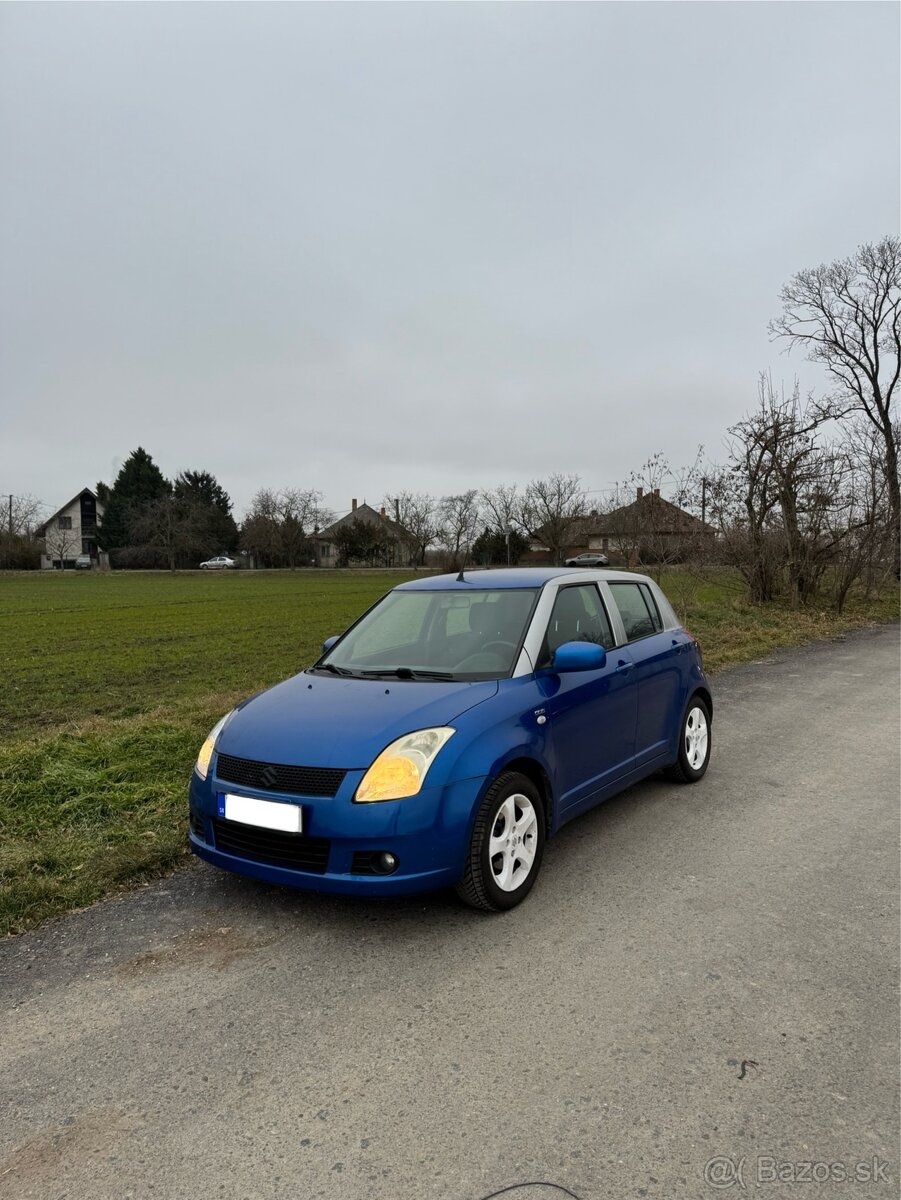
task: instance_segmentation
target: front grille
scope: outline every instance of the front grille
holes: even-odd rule
[[[315,838],[269,830],[234,822],[213,818],[212,822],[215,846],[222,851],[250,860],[280,867],[298,869],[321,874],[326,872],[331,841],[323,838]]]
[[[343,769],[283,765],[251,760],[220,754],[217,759],[216,774],[219,779],[250,788],[309,796],[332,797],[336,794],[346,774]]]

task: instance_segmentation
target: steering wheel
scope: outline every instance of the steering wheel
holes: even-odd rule
[[[481,649],[481,652],[489,652],[495,647],[499,647],[515,651],[517,647],[515,643],[504,640],[495,640],[485,644]]]

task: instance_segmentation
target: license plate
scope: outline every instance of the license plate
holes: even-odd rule
[[[291,833],[302,833],[302,809],[298,805],[269,801],[251,797],[226,793],[219,796],[220,815],[228,820],[254,826]]]

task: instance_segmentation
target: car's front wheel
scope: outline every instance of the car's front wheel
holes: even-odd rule
[[[540,868],[546,834],[543,802],[537,788],[526,776],[516,772],[503,772],[490,786],[477,813],[463,877],[457,885],[457,894],[470,906],[487,911],[499,911],[509,909],[520,903],[532,888]]]
[[[693,783],[702,778],[706,771],[709,763],[712,743],[710,713],[706,703],[700,696],[695,695],[690,700],[681,728],[679,744],[679,756],[676,762],[666,770],[667,776],[676,782]]]

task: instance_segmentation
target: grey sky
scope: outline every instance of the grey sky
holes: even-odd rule
[[[0,9],[0,491],[33,492],[52,506],[115,472],[125,454],[142,443],[168,475],[186,467],[214,470],[241,513],[259,485],[317,486],[335,510],[403,488],[440,493],[570,470],[600,490],[661,448],[679,465],[702,443],[717,458],[725,428],[752,403],[759,369],[817,384],[815,370],[767,342],[781,284],[793,273],[899,229],[899,7],[894,4],[606,4],[592,5],[3,5]]]

